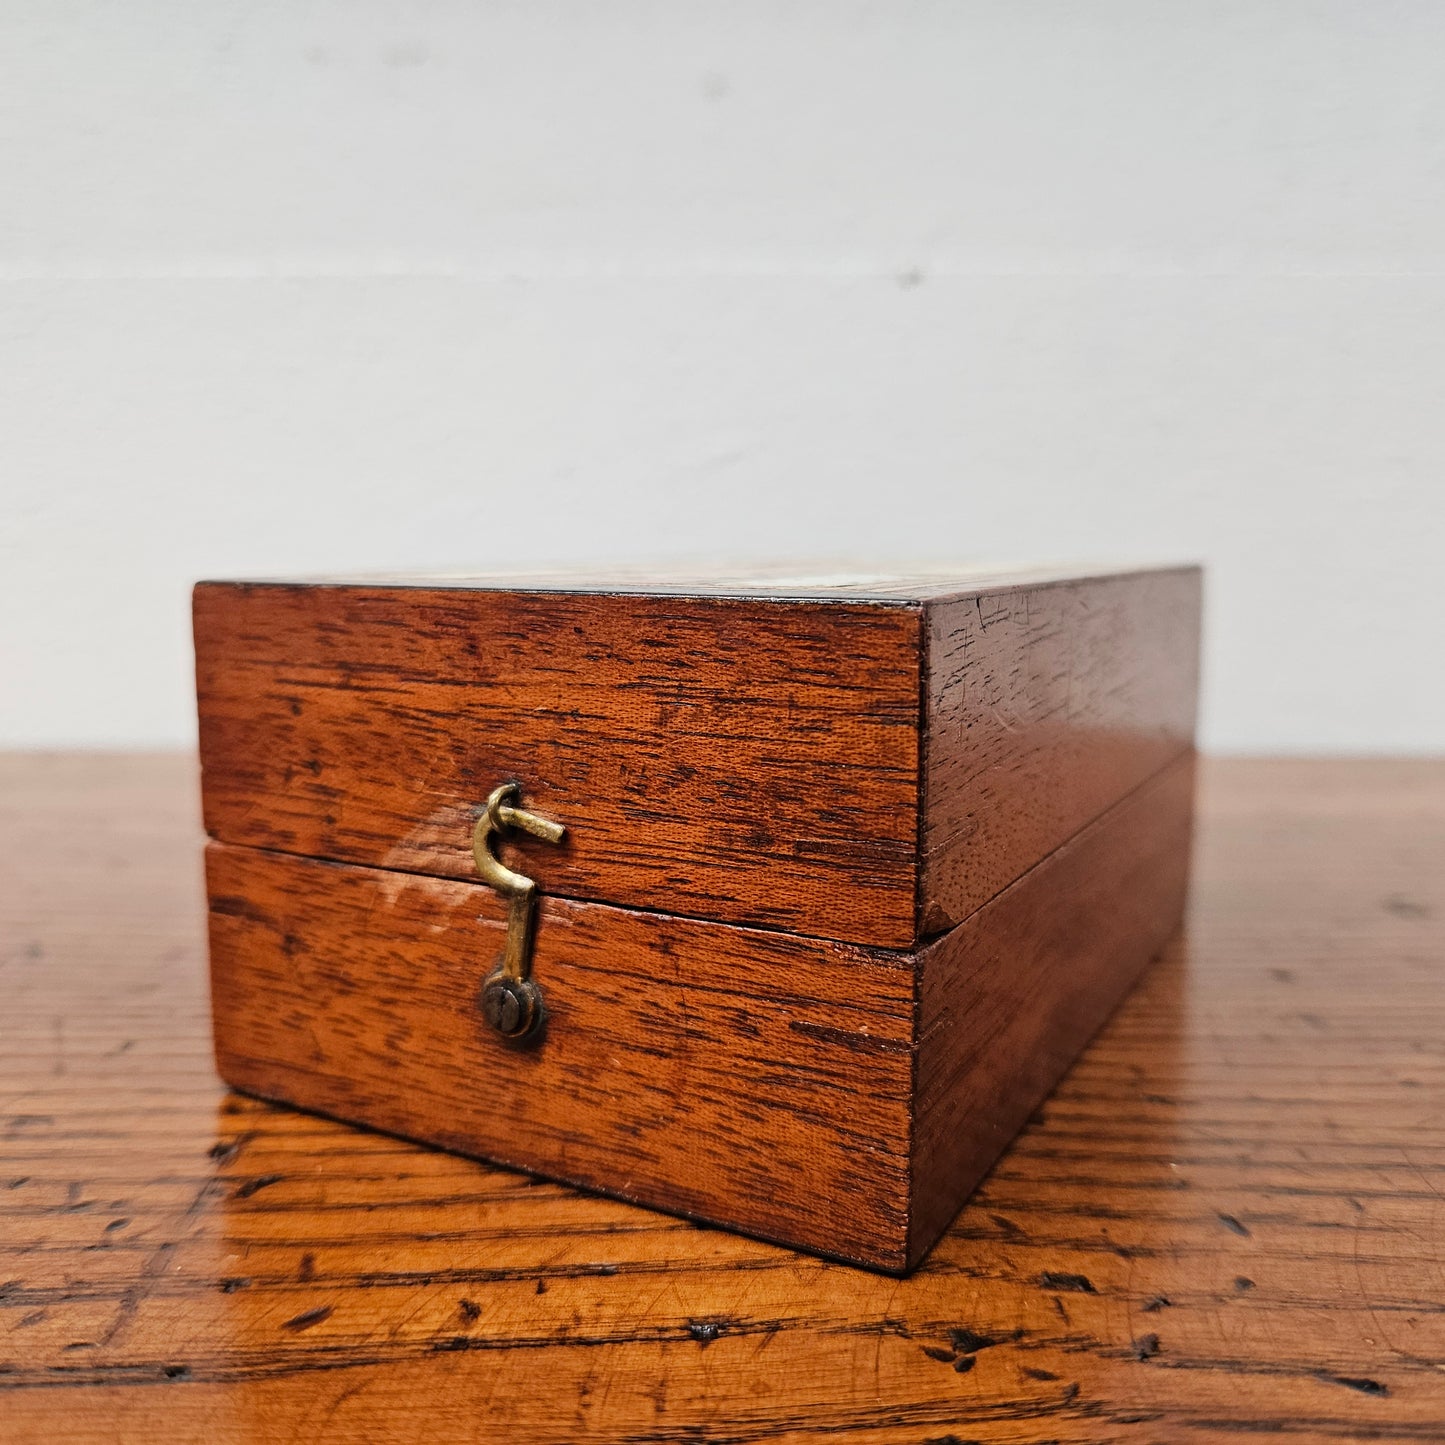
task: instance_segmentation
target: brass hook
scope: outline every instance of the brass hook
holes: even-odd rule
[[[491,793],[475,826],[472,845],[478,871],[483,880],[509,901],[505,946],[499,966],[487,979],[482,990],[482,1009],[489,1022],[505,1036],[519,1041],[538,1031],[545,1017],[540,988],[529,976],[535,919],[536,882],[504,866],[493,851],[494,840],[504,829],[515,828],[548,843],[558,844],[565,838],[566,827],[515,807],[521,791],[517,783],[504,783]]]

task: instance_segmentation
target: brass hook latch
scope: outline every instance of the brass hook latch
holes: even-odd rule
[[[491,793],[473,831],[473,849],[478,871],[485,882],[508,900],[507,930],[502,960],[482,986],[481,1008],[489,1023],[504,1036],[519,1043],[538,1034],[546,1018],[541,989],[530,976],[536,897],[536,882],[504,866],[492,851],[493,841],[503,829],[514,828],[546,842],[559,844],[566,834],[563,826],[515,807],[521,792],[518,783],[505,783]]]

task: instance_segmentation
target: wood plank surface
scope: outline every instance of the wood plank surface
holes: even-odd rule
[[[0,761],[0,981],[0,1441],[521,1441],[861,1442],[865,1445],[1210,1440],[1440,1440],[1445,1406],[1445,765],[1425,762],[1207,763],[1188,931],[1113,1018],[913,1278],[891,1280],[228,1094],[216,1080],[209,1051],[199,827],[191,763],[171,758],[14,758]]]

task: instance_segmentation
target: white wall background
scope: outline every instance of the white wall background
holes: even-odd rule
[[[1445,5],[1411,4],[772,0],[447,3],[305,0],[0,0],[0,743],[166,745],[191,738],[187,584],[198,576],[386,566],[500,565],[618,559],[1203,557],[1212,567],[1205,742],[1218,750],[1445,750],[1445,582]]]

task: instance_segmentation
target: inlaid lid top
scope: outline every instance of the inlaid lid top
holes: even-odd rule
[[[892,571],[841,561],[825,563],[763,564],[741,568],[701,565],[679,569],[625,567],[475,572],[461,569],[444,571],[351,573],[299,577],[244,579],[259,585],[373,586],[508,591],[578,592],[610,595],[786,598],[911,603],[942,600],[988,587],[1074,583],[1089,577],[1106,577],[1134,568],[1104,564],[1006,564],[948,563]]]
[[[964,567],[899,575],[811,567],[695,577],[651,573],[399,576],[200,583],[194,601],[205,825],[217,840],[404,872],[475,878],[471,831],[484,801],[501,782],[516,781],[528,807],[567,826],[563,846],[508,845],[546,894],[902,949],[957,923],[1193,744],[1201,577],[1195,567],[1141,570]]]

